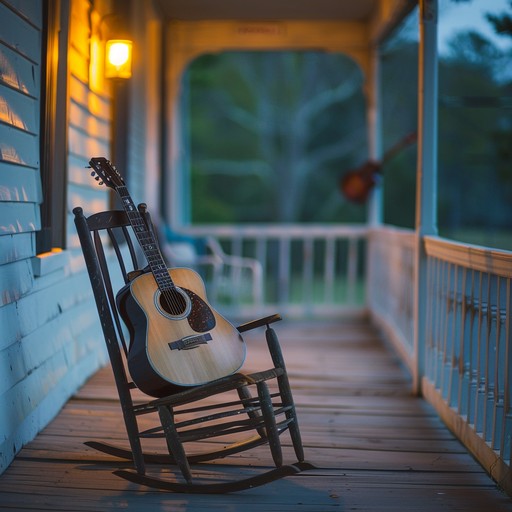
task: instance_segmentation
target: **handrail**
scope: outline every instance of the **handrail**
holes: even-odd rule
[[[415,373],[414,348],[413,343],[414,317],[413,313],[414,291],[415,256],[416,248],[414,231],[392,226],[381,226],[370,231],[368,243],[367,300],[371,316],[383,331],[409,369],[411,373]]]
[[[241,316],[254,315],[256,308],[261,315],[277,310],[288,316],[332,316],[350,312],[355,314],[364,312],[364,294],[363,287],[365,256],[365,243],[369,229],[364,225],[293,224],[278,224],[196,225],[178,228],[173,226],[173,231],[196,238],[212,237],[221,242],[225,253],[240,258],[254,259],[261,265],[263,278],[263,300],[258,304],[239,301],[235,304],[222,302],[216,305],[224,311]],[[242,285],[240,279],[234,286]]]
[[[424,393],[435,406],[445,420],[491,474],[508,492],[512,492],[511,462],[512,450],[511,434],[512,430],[512,358],[511,335],[512,317],[511,309],[512,289],[512,252],[459,243],[436,237],[425,237],[425,249],[428,257],[427,264],[428,285],[425,377],[423,384]]]
[[[491,273],[497,276],[512,278],[512,253],[509,251],[494,249],[476,245],[458,242],[435,236],[428,236],[424,238],[425,249],[428,256],[439,258],[451,263],[465,267],[472,270]]]
[[[424,375],[420,375],[423,395],[436,409],[442,418],[491,475],[508,493],[512,495],[512,344],[512,252],[457,242],[435,236],[426,236],[422,241],[427,258],[427,289],[418,291],[424,297],[426,325],[424,346],[418,347],[425,360]],[[414,287],[416,239],[415,232],[383,226],[369,232],[368,303],[372,317],[380,326],[412,373],[418,370],[415,358],[419,355],[414,349],[414,313],[412,308]]]
[[[194,226],[186,229],[187,233],[196,236],[214,235],[236,254],[258,258],[266,275],[265,305],[286,314],[339,314],[369,311],[373,319],[381,328],[415,378],[421,381],[423,394],[458,437],[503,488],[512,494],[512,304],[512,252],[457,242],[435,236],[424,237],[421,241],[427,257],[427,289],[417,291],[424,298],[426,323],[423,346],[414,347],[415,293],[418,235],[415,231],[387,226],[378,227],[292,224],[280,225]],[[309,301],[296,291],[297,286],[303,290],[321,292]],[[416,359],[420,354],[425,358],[424,375],[414,375],[419,370]],[[366,297],[354,293],[364,276],[366,280]],[[269,282],[278,283],[276,294],[272,298],[268,288]],[[340,283],[345,293],[342,297],[338,294]]]

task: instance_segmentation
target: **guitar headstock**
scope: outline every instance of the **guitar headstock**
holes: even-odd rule
[[[103,184],[110,188],[116,189],[125,185],[124,181],[119,172],[116,168],[110,161],[103,157],[93,157],[89,162],[91,167],[93,170],[91,173],[99,183],[101,185]]]

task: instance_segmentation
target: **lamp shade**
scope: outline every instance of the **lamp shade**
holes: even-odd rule
[[[107,41],[106,46],[105,75],[108,78],[119,78],[126,79],[131,77],[132,73],[131,69],[132,63],[132,41],[130,40],[113,39]]]

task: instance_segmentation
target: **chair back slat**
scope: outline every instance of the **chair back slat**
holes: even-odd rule
[[[133,241],[134,237],[127,214],[123,211],[109,211],[97,213],[88,217],[84,216],[82,208],[78,207],[73,210],[75,217],[75,223],[86,263],[98,311],[104,312],[100,319],[109,355],[116,379],[120,378],[117,384],[123,388],[123,393],[127,392],[131,385],[127,376],[122,353],[127,356],[130,343],[126,340],[125,331],[116,304],[116,296],[121,286],[128,283],[130,272],[143,270],[145,263],[145,259],[142,254],[138,259]],[[122,280],[119,285],[113,284]]]
[[[125,284],[128,282],[128,272],[121,250],[120,246],[125,240],[124,233],[125,232],[121,231],[122,235],[120,237],[118,233],[119,229],[108,228],[106,231],[107,232],[111,247],[112,247],[116,255],[119,268]],[[123,241],[120,243],[120,239]],[[107,271],[107,269],[104,270]]]
[[[117,310],[115,293],[113,288],[111,275],[105,252],[100,230],[94,230],[93,235],[94,246],[103,278],[103,286],[109,303],[110,313],[117,331],[117,336],[126,356],[128,355],[128,344],[125,338],[120,318]],[[128,281],[127,273],[119,245],[118,240],[115,236],[112,228],[107,228],[108,238],[115,252],[123,278],[125,285]]]
[[[98,229],[102,229],[101,224],[102,218],[96,217],[90,221],[84,216],[82,208],[78,207],[73,210],[75,216],[74,220],[81,245],[91,284],[98,312],[110,312],[111,308],[104,284],[104,277],[100,263],[99,258],[91,232]],[[119,394],[127,400],[131,401],[128,378],[126,372],[120,348],[120,343],[112,315],[108,314],[100,315],[100,321]]]
[[[137,255],[133,241],[133,240],[127,227],[123,226],[122,228],[123,234],[125,238],[130,255],[133,268],[141,268],[142,264],[137,257]]]

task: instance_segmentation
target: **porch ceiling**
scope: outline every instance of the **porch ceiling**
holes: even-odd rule
[[[376,10],[381,0],[260,0],[248,2],[237,0],[156,0],[166,20],[233,19],[264,20],[269,19],[326,20],[367,21]]]

